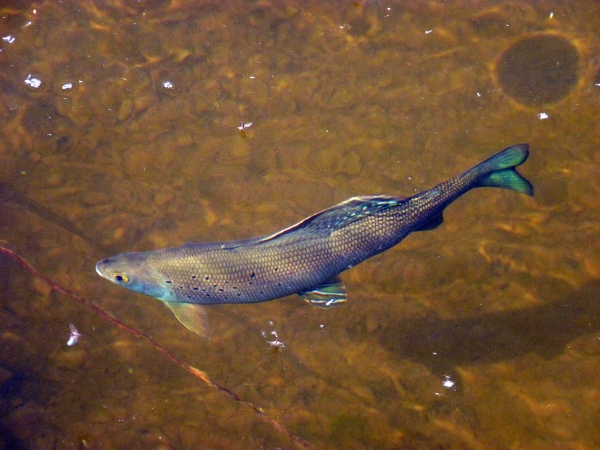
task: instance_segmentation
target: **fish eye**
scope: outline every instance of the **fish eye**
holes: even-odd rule
[[[119,273],[118,271],[117,273],[113,273],[112,277],[115,281],[127,283],[129,280],[129,278],[123,273]]]

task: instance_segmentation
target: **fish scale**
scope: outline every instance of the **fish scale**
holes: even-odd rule
[[[264,302],[296,293],[314,305],[326,307],[346,301],[346,290],[338,275],[357,264],[394,246],[412,232],[434,229],[443,222],[443,209],[466,192],[476,187],[496,187],[509,189],[533,196],[533,187],[514,168],[524,162],[528,155],[527,143],[507,148],[465,172],[409,198],[384,196],[355,197],[311,216],[294,225],[268,236],[228,242],[206,243],[190,243],[177,247],[144,252],[125,253],[99,261],[95,269],[102,276],[124,287],[162,300],[188,329],[205,336],[208,329],[202,305],[208,304]]]

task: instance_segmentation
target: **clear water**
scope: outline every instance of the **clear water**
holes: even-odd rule
[[[374,449],[593,449],[599,446],[600,298],[599,63],[600,8],[597,2],[450,2],[269,2],[165,0],[49,1],[12,1],[0,9],[0,244],[17,251],[42,273],[91,300],[122,321],[146,333],[317,448]],[[4,256],[0,261],[0,448],[124,448],[169,449],[294,448],[295,444],[240,404],[205,386],[145,343],[114,327],[80,304],[51,291]],[[273,232],[354,195],[409,195],[465,170],[499,149],[519,142],[530,142],[532,155],[521,171],[536,187],[536,199],[494,189],[472,191],[447,209],[445,224],[436,231],[412,235],[399,246],[344,273],[350,301],[330,311],[311,307],[296,296],[263,304],[210,307],[212,339],[206,343],[183,328],[159,302],[113,286],[94,273],[95,261],[115,253],[180,245],[185,242],[239,239]],[[516,42],[538,32],[562,36],[578,50],[577,79],[566,97],[554,104],[530,107],[508,97],[494,72],[499,55]],[[83,334],[77,345],[67,347],[70,322]],[[524,80],[533,69],[525,64],[515,69]],[[285,348],[272,348],[273,331]],[[237,128],[243,123],[254,122],[243,134]]]

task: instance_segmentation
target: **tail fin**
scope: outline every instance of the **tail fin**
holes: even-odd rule
[[[529,154],[529,148],[528,144],[519,144],[507,148],[499,152],[493,156],[477,165],[464,174],[477,178],[473,186],[480,187],[495,187],[508,189],[531,196],[533,196],[533,187],[530,182],[518,173],[515,168],[525,162]]]

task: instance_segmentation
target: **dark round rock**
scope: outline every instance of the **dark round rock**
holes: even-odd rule
[[[563,37],[554,35],[534,35],[521,39],[506,50],[499,56],[496,66],[496,73],[499,84],[506,94],[523,104],[530,106],[536,106],[554,103],[565,97],[577,83],[579,54],[577,49],[573,44]]]

